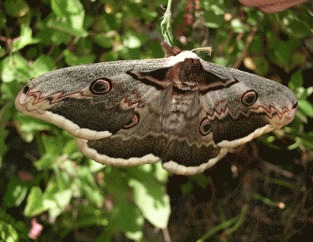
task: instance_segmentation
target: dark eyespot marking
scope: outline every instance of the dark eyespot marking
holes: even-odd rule
[[[211,131],[211,129],[210,120],[206,118],[205,118],[201,121],[199,129],[200,134],[204,136],[208,135]]]
[[[106,78],[101,78],[96,80],[91,83],[90,88],[91,93],[96,94],[94,95],[99,95],[108,93],[111,89],[112,88],[112,84],[111,80],[110,80]]]
[[[25,87],[24,85],[23,92],[25,95],[29,90],[30,89],[29,85],[26,85]]]
[[[241,101],[244,105],[249,106],[253,105],[256,101],[258,97],[258,95],[256,91],[252,90],[250,90],[246,91],[243,95],[242,94]]]
[[[128,129],[133,127],[137,125],[139,121],[139,114],[137,113],[135,113],[131,120],[128,121],[123,127],[123,129]]]

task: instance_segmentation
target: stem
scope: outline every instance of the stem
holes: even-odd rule
[[[225,232],[228,236],[229,235],[236,231],[243,223],[247,214],[248,210],[248,205],[244,205],[241,210],[240,214],[235,217],[232,218],[227,220],[224,222],[214,227],[210,230],[201,238],[197,240],[197,242],[201,242],[208,241],[208,239],[212,237],[221,231],[225,230]]]
[[[227,229],[226,228],[225,234],[230,235],[234,233],[236,231],[242,226],[244,222],[249,209],[248,205],[244,205],[241,210],[241,212],[237,218],[238,218],[235,224],[231,228]]]
[[[173,35],[171,25],[171,14],[172,0],[168,0],[167,7],[162,20],[161,23],[161,33],[164,39],[164,41],[168,43],[168,45],[173,46]]]
[[[210,230],[201,238],[197,240],[197,242],[201,242],[208,241],[208,239],[212,237],[216,234],[223,230],[224,230],[228,228],[234,224],[235,224],[238,219],[237,217],[234,217],[214,227]]]

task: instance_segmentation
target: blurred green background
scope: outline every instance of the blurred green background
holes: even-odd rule
[[[31,78],[54,69],[74,65],[106,61],[164,57],[160,44],[162,39],[160,25],[168,2],[159,0],[152,1],[132,0],[115,1],[93,0],[40,0],[36,1],[16,0],[5,0],[0,3],[0,179],[1,192],[0,225],[0,241],[25,241],[33,239],[40,241],[256,241],[297,241],[307,234],[312,236],[313,220],[313,128],[313,108],[312,104],[313,80],[313,11],[311,2],[275,14],[267,14],[252,8],[244,7],[236,0],[195,0],[173,1],[172,12],[173,43],[182,49],[191,49],[203,46],[213,48],[212,56],[201,53],[206,60],[223,65],[240,69],[270,78],[290,87],[298,97],[299,105],[296,120],[284,129],[264,136],[248,144],[238,153],[229,155],[204,174],[190,177],[174,176],[164,171],[159,164],[126,168],[106,167],[84,157],[78,150],[72,136],[52,125],[17,113],[14,104],[15,95]]]

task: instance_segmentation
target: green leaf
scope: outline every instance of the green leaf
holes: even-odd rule
[[[234,32],[239,33],[241,33],[245,32],[246,28],[246,26],[238,19],[233,19],[231,22],[231,26]]]
[[[33,217],[42,213],[48,209],[48,207],[44,205],[44,199],[43,194],[40,188],[36,186],[32,188],[28,197],[27,200],[26,206],[24,210],[24,215],[28,217]]]
[[[11,119],[15,110],[15,108],[13,104],[8,101],[1,107],[0,112],[0,164],[2,164],[2,158],[6,152],[7,150],[6,139],[9,133],[9,132],[6,128],[6,127],[8,123]]]
[[[166,228],[168,223],[170,213],[170,209],[169,198],[166,194],[165,189],[159,183],[152,179],[147,182],[143,183],[134,179],[129,180],[129,185],[133,188],[134,196],[134,201],[143,214],[146,219],[152,224],[156,227],[161,228]]]
[[[18,221],[9,214],[4,210],[0,208],[0,241],[13,242],[26,241],[27,237],[28,229],[25,224],[21,221]]]
[[[55,16],[51,16],[47,17],[47,23],[41,25],[42,30],[35,36],[39,39],[40,39],[40,42],[45,45],[54,45],[58,46],[62,44],[67,44],[71,40],[72,36],[76,34],[75,30],[74,33],[69,30],[71,29],[64,30],[59,28],[59,26],[56,22]]]
[[[67,189],[62,188],[64,187],[60,187],[57,178],[55,179],[51,179],[48,185],[47,189],[43,195],[43,203],[46,208],[48,208],[49,216],[49,217],[53,220],[63,212],[66,206],[68,206],[71,200],[73,194],[72,193],[71,189],[67,188]]]
[[[251,54],[256,54],[263,53],[261,52],[265,49],[264,48],[263,42],[262,35],[256,33],[256,34],[252,40],[252,42],[251,42],[249,50]],[[261,56],[264,58],[266,58],[263,55]]]
[[[67,189],[60,191],[54,194],[54,197],[56,201],[57,201],[59,206],[62,210],[68,205],[69,205],[70,202],[72,197],[72,193],[71,189]]]
[[[64,32],[82,37],[87,36],[87,32],[84,28],[84,23],[85,11],[80,1],[78,0],[51,0],[51,6],[54,12],[59,18],[51,19],[49,20],[52,21],[47,24],[52,28],[57,29]]]
[[[215,29],[220,27],[224,22],[225,7],[223,2],[219,1],[209,2],[211,1],[201,1],[205,10],[204,14],[205,22],[206,26]]]
[[[35,167],[39,170],[47,170],[61,166],[65,169],[68,167],[72,167],[72,161],[68,159],[72,154],[72,152],[76,152],[77,148],[72,150],[67,148],[76,144],[76,143],[72,136],[65,136],[60,134],[56,134],[56,136],[46,136],[44,135],[37,138],[40,139],[44,153],[35,163]],[[65,171],[70,173],[74,173],[73,167],[71,171],[67,170]],[[59,170],[54,171],[57,173]]]
[[[125,199],[126,197],[125,198],[118,200],[117,209],[116,207],[115,214],[115,221],[117,228],[125,233],[128,237],[132,239],[139,240],[143,237],[142,228],[144,221],[144,220],[139,211],[134,205]]]
[[[121,15],[119,14],[104,14],[106,15],[101,15],[94,19],[93,25],[93,29],[98,33],[104,34],[106,35],[110,35],[115,34],[113,35],[117,35],[119,34],[115,31],[119,29],[120,29],[121,21]]]
[[[75,221],[75,225],[77,228],[86,227],[91,227],[96,225],[99,226],[107,226],[109,223],[107,216],[107,215],[102,209],[98,209],[91,206],[81,205],[78,209],[79,212],[78,215],[77,221]]]
[[[9,133],[10,132],[1,127],[0,130],[0,164],[3,164],[3,157],[4,155],[7,151],[6,139]]]
[[[19,113],[17,113],[15,117],[15,119],[17,122],[17,128],[19,133],[26,142],[30,142],[34,140],[34,136],[36,132],[50,130],[51,125],[43,121],[38,120],[29,116],[24,115]]]
[[[15,176],[12,176],[9,181],[4,198],[4,202],[5,206],[10,207],[15,206],[19,206],[21,203],[25,198],[29,189],[29,184],[25,182],[22,181]]]
[[[32,35],[32,31],[30,27],[26,25],[23,24],[21,27],[21,31],[20,35],[17,39],[13,41],[12,46],[12,51],[13,53],[20,50],[21,49],[28,45],[37,43],[38,41],[38,39],[33,38]]]
[[[50,219],[54,220],[57,216],[61,214],[66,206],[70,203],[72,197],[72,193],[71,189],[67,187],[65,189],[61,186],[59,186],[58,178],[54,178],[49,180],[46,191],[43,194],[39,187],[33,187],[28,197],[26,206],[24,212],[25,216],[33,217],[42,213],[48,210]]]
[[[305,137],[296,137],[295,139],[298,145],[299,144],[306,146],[308,149],[312,150],[313,148],[313,132],[312,132],[308,135],[303,136]]]
[[[123,43],[124,47],[131,49],[139,48],[142,44],[141,37],[139,37],[139,35],[133,33],[129,33],[129,31],[123,38]]]
[[[49,136],[47,135],[43,135],[41,136],[44,146],[44,148],[47,154],[49,154],[57,158],[61,159],[61,162],[64,162],[64,160],[67,160],[68,154],[64,153],[63,149],[68,142],[74,142],[74,138],[71,136],[67,134],[68,135],[62,135],[60,130],[57,127],[56,130],[57,131],[53,137],[53,135]]]
[[[126,177],[116,168],[112,167],[111,169],[106,169],[106,185],[108,190],[115,201],[115,205],[113,211],[110,213],[112,214],[111,223],[115,223],[115,228],[117,231],[121,231],[128,234],[129,236],[133,235],[137,235],[136,233],[140,232],[144,223],[144,219],[137,207],[130,201],[128,196],[129,192],[128,184]]]
[[[299,47],[300,43],[298,39],[291,39],[287,41],[281,41],[279,40],[271,34],[269,34],[270,46],[271,51],[269,56],[274,63],[282,68],[287,72],[291,70],[293,68],[298,65],[297,62],[295,62],[294,58],[295,52]]]
[[[85,64],[89,64],[94,62],[96,57],[92,54],[88,55],[78,55],[72,52],[68,49],[67,48],[64,52],[65,60],[66,63],[71,66],[76,65]]]
[[[62,17],[67,17],[70,15],[77,15],[84,16],[84,9],[80,1],[78,0],[51,0],[51,5],[52,9],[57,16]],[[83,18],[77,23],[80,26],[82,26]]]
[[[16,84],[16,82],[3,82],[1,86],[1,91],[3,100],[9,101],[10,99],[11,103],[9,103],[13,106],[12,104],[15,104],[11,101],[14,100],[17,94],[20,89],[19,85]],[[16,110],[14,107],[14,112],[16,112]]]
[[[1,63],[2,70],[1,77],[2,81],[5,82],[11,82],[15,80],[22,81],[22,80],[26,80],[30,78],[30,71],[31,69],[27,61],[21,55],[17,54],[14,54],[10,57],[8,57],[4,59]]]
[[[300,110],[306,115],[312,118],[313,116],[313,105],[309,102],[306,100],[298,100],[298,106],[299,110]]]
[[[297,70],[297,71],[293,73],[289,82],[288,85],[291,89],[295,91],[298,87],[299,88],[303,86],[303,78],[301,70]]]
[[[75,183],[80,188],[82,192],[87,198],[90,202],[92,204],[99,208],[103,207],[103,195],[95,182],[93,175],[89,169],[88,167],[80,167],[76,169],[77,179],[75,179]]]
[[[104,169],[106,167],[105,165],[90,159],[88,159],[88,170],[89,168],[90,172],[95,173],[97,173]]]
[[[41,55],[32,63],[31,68],[32,68],[31,73],[32,77],[35,77],[45,73],[54,69],[55,67],[55,65],[52,58],[48,56],[44,55]]]
[[[5,4],[4,4],[6,12],[8,13],[8,15],[15,17],[21,17],[26,15],[30,10],[29,5],[23,0],[5,0]]]
[[[169,173],[163,168],[161,162],[153,164],[145,164],[140,166],[141,169],[151,173],[152,171],[153,177],[155,177],[157,181],[163,184],[166,184],[168,180]]]
[[[134,201],[146,219],[155,226],[159,228],[166,228],[169,219],[170,211],[169,197],[166,193],[164,185],[161,183],[167,180],[167,172],[160,172],[161,165],[152,165],[148,164],[143,166],[131,168],[128,169],[129,182],[129,186],[132,188],[134,196]]]
[[[103,48],[111,48],[113,47],[113,43],[116,37],[114,36],[107,36],[102,34],[98,34],[94,36],[95,42],[100,46]]]
[[[300,19],[298,16],[294,15],[294,13],[290,12],[290,14],[286,16],[285,17],[282,21],[284,24],[284,30],[290,35],[294,38],[304,38],[312,34],[312,25],[309,24],[309,22],[303,21],[303,17],[302,15]],[[311,21],[313,21],[313,18],[311,18]]]

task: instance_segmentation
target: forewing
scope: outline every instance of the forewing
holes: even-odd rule
[[[137,109],[139,109],[155,95],[156,87],[151,85],[147,85],[140,81],[133,78],[128,72],[133,70],[142,71],[150,71],[161,68],[168,68],[172,65],[173,57],[159,59],[111,62],[77,66],[56,70],[40,76],[34,79],[26,86],[21,90],[16,99],[16,105],[17,109],[26,114],[47,121],[67,130],[75,136],[86,139],[97,139],[109,136],[117,131],[132,120]]]

